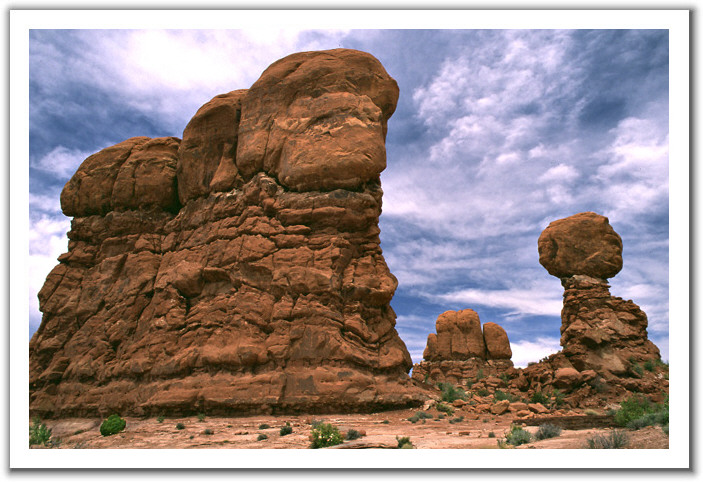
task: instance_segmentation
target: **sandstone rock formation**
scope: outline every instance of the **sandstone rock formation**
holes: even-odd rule
[[[540,262],[551,274],[560,278],[565,289],[560,343],[563,348],[562,353],[575,370],[592,370],[606,378],[625,375],[631,363],[660,358],[659,349],[647,338],[647,316],[634,302],[611,296],[606,278],[614,276],[622,267],[622,240],[610,225],[607,218],[591,212],[586,212],[553,222],[542,233],[538,242]]]
[[[432,333],[428,335],[427,344],[423,355],[424,361],[413,366],[413,378],[422,381],[449,382],[459,385],[471,378],[476,377],[480,370],[485,375],[498,374],[513,366],[510,360],[512,353],[507,335],[504,329],[495,323],[486,323],[482,329],[478,314],[474,310],[467,309],[458,311],[448,311],[441,314],[436,321],[436,334]]]
[[[398,98],[398,86],[375,58],[362,52],[342,49],[294,54],[271,65],[251,88],[218,96],[200,108],[183,132],[183,138],[133,138],[88,157],[65,187],[60,198],[65,215],[73,216],[68,251],[49,275],[39,295],[42,323],[30,342],[30,410],[40,416],[84,416],[116,412],[127,415],[204,413],[361,411],[420,404],[426,397],[407,377],[412,359],[395,329],[395,315],[389,304],[398,283],[386,265],[381,251],[378,225],[382,195],[379,174],[385,167],[385,133]]]

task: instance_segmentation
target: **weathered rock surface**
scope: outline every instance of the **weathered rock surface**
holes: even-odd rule
[[[117,412],[125,415],[207,413],[360,411],[421,404],[427,395],[414,386],[407,374],[411,366],[410,355],[395,329],[395,314],[389,304],[397,285],[381,254],[378,223],[382,195],[379,174],[385,166],[384,132],[398,96],[397,86],[378,61],[368,54],[345,49],[292,55],[270,66],[251,89],[217,96],[198,111],[186,128],[182,138],[133,138],[88,157],[60,195],[64,214],[74,217],[69,234],[69,252],[60,257],[39,294],[42,323],[30,342],[30,411],[41,416],[82,416]]]
[[[478,314],[474,310],[466,309],[458,311],[448,311],[441,314],[436,321],[436,333],[429,334],[422,362],[413,366],[413,378],[420,381],[448,382],[461,384],[471,378],[476,377],[480,370],[483,375],[499,374],[514,365],[510,360],[512,353],[507,335],[504,329],[495,323],[486,323],[482,328]]]
[[[539,261],[550,274],[559,278],[581,275],[605,279],[615,276],[622,268],[622,241],[619,235],[611,227],[607,218],[592,212],[585,212],[552,222],[541,234],[538,241]]]

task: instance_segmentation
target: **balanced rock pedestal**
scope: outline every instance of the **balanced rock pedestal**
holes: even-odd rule
[[[499,374],[512,367],[510,345],[505,329],[494,323],[486,323],[482,329],[478,314],[474,310],[466,309],[459,311],[448,311],[441,314],[436,321],[436,333],[429,334],[422,362],[413,366],[413,378],[420,381],[446,382],[463,385],[467,380],[475,378],[480,370],[486,376]]]
[[[64,214],[73,216],[68,253],[62,255],[39,294],[42,323],[30,342],[30,412],[38,416],[157,415],[234,413],[363,411],[419,405],[428,397],[410,380],[411,357],[394,327],[396,316],[389,304],[398,283],[385,263],[380,246],[378,220],[381,210],[380,172],[385,168],[385,133],[398,97],[398,86],[374,57],[358,51],[341,49],[293,54],[271,65],[251,88],[218,96],[202,107],[184,130],[183,138],[133,138],[88,157],[60,195]]]
[[[607,279],[617,274],[622,269],[622,242],[620,237],[611,227],[606,217],[590,212],[586,212],[553,222],[542,233],[538,242],[540,262],[551,274],[560,278],[565,290],[560,342],[563,356],[578,371],[592,370],[607,379],[626,374],[632,363],[660,358],[659,349],[647,338],[647,316],[635,303],[611,296]]]

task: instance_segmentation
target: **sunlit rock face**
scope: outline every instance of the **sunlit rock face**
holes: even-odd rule
[[[379,174],[385,168],[385,132],[398,97],[398,86],[374,57],[362,52],[342,49],[294,54],[271,65],[251,88],[219,95],[199,109],[185,129],[183,139],[135,137],[88,157],[65,187],[60,198],[65,215],[73,216],[67,251],[49,275],[39,295],[42,323],[30,342],[30,410],[37,415],[58,416],[120,413],[126,415],[206,413],[363,411],[417,405],[427,397],[408,378],[412,359],[395,329],[395,314],[389,304],[398,283],[382,258],[378,225],[382,196]]]

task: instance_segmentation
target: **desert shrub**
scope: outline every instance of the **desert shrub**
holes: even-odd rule
[[[656,407],[656,411],[649,413],[647,413],[641,417],[629,421],[626,425],[629,429],[637,430],[649,426],[659,425],[664,426],[669,424],[669,414],[668,405],[661,405]]]
[[[608,391],[609,387],[605,381],[598,375],[587,383],[592,388],[598,393],[604,393]]]
[[[265,423],[263,423],[258,426],[259,431],[260,430],[262,430],[270,428],[270,425]]]
[[[643,367],[638,363],[635,363],[630,366],[631,373],[641,376],[643,375],[644,371]]]
[[[517,446],[530,442],[532,438],[531,433],[521,427],[512,425],[509,430],[505,435],[505,442],[510,445]]]
[[[292,433],[294,431],[293,430],[289,423],[287,421],[286,425],[280,428],[279,433],[280,436],[284,436]]]
[[[552,391],[553,402],[554,406],[559,407],[564,404],[565,399],[565,395],[560,390],[556,389]]]
[[[541,425],[540,425],[538,429],[535,434],[535,438],[538,440],[542,440],[559,436],[562,432],[561,427],[552,424],[546,423]]]
[[[440,383],[439,387],[442,392],[442,400],[446,402],[451,403],[459,399],[466,400],[467,396],[463,389],[456,387],[450,383]]]
[[[477,394],[482,397],[488,396],[490,392],[485,388],[480,388],[482,389],[477,390]]]
[[[265,434],[259,434],[257,438],[257,441],[267,440],[268,438],[269,437]]]
[[[666,425],[662,426],[662,430],[668,437],[669,433],[669,424],[667,423]]]
[[[37,418],[35,418],[29,428],[29,445],[46,445],[49,441],[51,437],[51,430]]]
[[[208,428],[209,429],[205,429],[203,432],[204,435],[213,435],[214,433],[214,431],[213,430]]]
[[[159,415],[161,416],[158,416],[156,420],[157,420],[158,423],[164,423],[162,422],[166,419],[165,418],[163,415]]]
[[[629,442],[629,438],[625,432],[621,430],[615,430],[606,435],[597,435],[591,438],[587,439],[587,448],[592,449],[621,449],[626,447]]]
[[[482,369],[479,369],[475,378],[476,381],[480,381],[481,379],[485,378],[485,377],[484,373]]]
[[[488,438],[495,438],[496,436],[494,432],[492,431],[488,433]]]
[[[510,378],[506,373],[502,373],[499,377],[506,386],[507,386],[510,380]]]
[[[126,426],[126,421],[116,414],[114,414],[109,416],[106,420],[104,420],[100,427],[100,433],[104,436],[108,436],[116,434],[124,430]]]
[[[388,420],[384,420],[380,423],[385,424],[390,424],[390,421]]]
[[[535,391],[530,398],[530,402],[533,403],[547,404],[549,402],[549,398],[543,393],[540,391]]]
[[[322,423],[312,430],[312,441],[311,448],[315,449],[325,447],[341,444],[343,441],[343,437],[338,428],[332,424]]]
[[[414,448],[414,447],[411,441],[410,437],[400,437],[396,436],[397,446],[397,448],[402,449],[410,449]]]
[[[650,372],[653,372],[655,368],[655,364],[654,360],[651,359],[644,362],[643,367],[646,370]]]
[[[449,420],[450,425],[451,424],[454,424],[462,422],[464,419],[463,415]]]
[[[510,401],[511,403],[517,401],[518,399],[519,398],[509,393],[504,392],[500,390],[496,390],[494,394],[494,397],[495,401],[499,401],[506,400]]]
[[[445,414],[451,415],[454,413],[454,409],[450,406],[443,403],[440,403],[435,407],[437,411],[447,413]]]
[[[418,422],[421,419],[416,415],[410,416],[407,420],[414,424]]]
[[[624,427],[633,421],[641,418],[646,415],[656,413],[660,411],[666,410],[666,416],[668,422],[668,402],[664,405],[658,406],[650,401],[647,397],[637,394],[639,395],[633,395],[620,404],[620,408],[615,414],[614,420],[617,425]]]
[[[354,429],[349,429],[345,435],[345,439],[348,440],[355,440],[361,438],[362,434],[358,431]]]
[[[199,413],[197,416],[198,421],[201,422],[206,418],[206,415],[203,413]]]
[[[178,430],[182,430],[186,428],[184,424],[179,422],[179,423],[176,424],[176,429]]]

